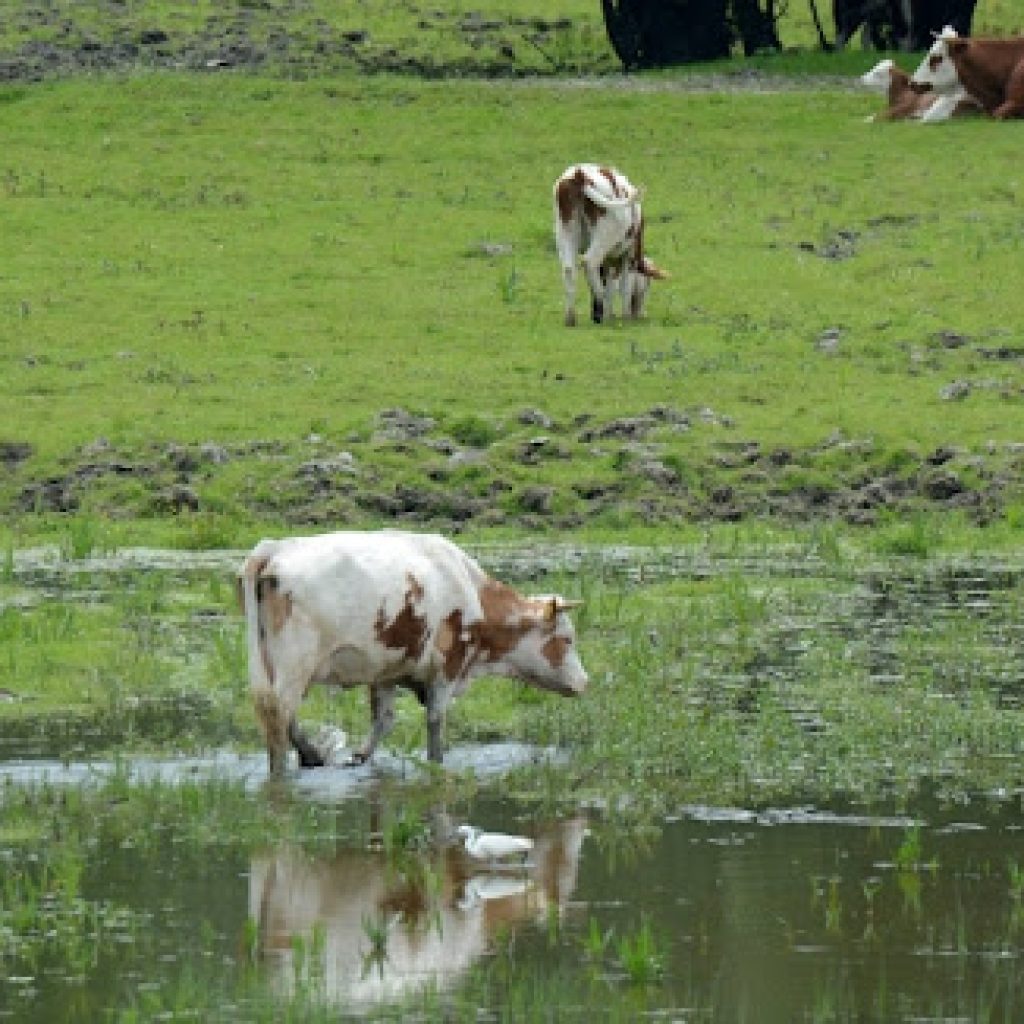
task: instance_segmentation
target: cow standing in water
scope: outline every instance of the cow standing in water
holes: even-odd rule
[[[478,675],[506,676],[568,696],[583,693],[589,680],[576,651],[574,630],[566,610],[571,605],[556,595],[528,597],[489,577],[477,563],[454,544],[437,535],[384,531],[339,533],[260,542],[245,560],[239,580],[246,623],[250,686],[258,718],[265,737],[271,773],[283,772],[289,743],[296,748],[303,768],[323,764],[322,756],[300,730],[295,714],[310,684],[319,682],[344,687],[369,686],[373,722],[369,738],[353,756],[353,763],[364,763],[393,725],[395,690],[399,686],[413,690],[426,709],[429,760],[442,762],[442,729],[446,706]]]
[[[641,317],[650,281],[668,276],[644,255],[644,225],[639,192],[622,173],[612,168],[588,164],[570,166],[554,184],[555,241],[565,289],[565,325],[576,325],[575,300],[577,261],[582,253],[585,272],[592,296],[592,320],[600,324],[609,311],[615,288],[621,293],[623,316]]]

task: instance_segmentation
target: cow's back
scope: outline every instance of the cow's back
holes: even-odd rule
[[[388,531],[370,532],[354,531],[281,540],[272,548],[262,575],[275,578],[278,592],[286,597],[292,615],[301,616],[319,632],[325,650],[344,646],[365,647],[375,642],[388,644],[382,636],[404,613],[421,621],[432,635],[443,618],[455,608],[461,609],[466,623],[481,617],[478,590],[486,576],[474,560],[440,535]]]

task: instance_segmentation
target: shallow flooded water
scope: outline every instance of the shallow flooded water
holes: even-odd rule
[[[1024,1015],[1024,792],[1017,783],[1024,670],[1024,566],[994,559],[827,565],[809,554],[731,555],[623,550],[491,550],[485,564],[511,582],[577,587],[586,599],[580,643],[599,653],[593,693],[578,705],[535,705],[577,721],[596,707],[616,718],[622,750],[647,757],[669,708],[633,729],[641,708],[606,695],[662,682],[661,698],[697,709],[687,736],[671,733],[661,748],[670,756],[712,727],[726,753],[734,735],[768,796],[750,807],[668,802],[669,785],[706,759],[651,765],[598,798],[574,799],[564,784],[546,801],[543,781],[569,773],[588,751],[509,742],[455,742],[444,779],[421,766],[418,716],[412,753],[384,749],[372,767],[294,772],[281,785],[269,784],[251,721],[235,714],[244,697],[244,651],[229,592],[239,553],[133,552],[72,562],[45,552],[18,553],[0,584],[0,695],[24,711],[0,726],[0,1018],[27,1022],[172,1020],[241,1021],[380,1019],[469,1021],[555,1019],[723,1021],[1021,1021]],[[462,822],[533,838],[534,853],[524,867],[477,863],[462,849],[453,828]],[[50,674],[110,693],[87,714],[35,712],[30,680]],[[898,749],[863,725],[843,733],[836,721],[855,716],[854,683],[882,708],[904,709]],[[900,760],[929,747],[916,741],[932,711],[945,722],[940,756],[922,766]],[[776,795],[787,774],[817,784],[815,803]],[[662,785],[657,814],[614,816]],[[855,791],[859,773],[884,781],[869,799]],[[626,613],[646,587],[661,588],[635,619]],[[730,781],[716,761],[707,769],[715,791]],[[953,716],[964,707],[981,709],[976,721]]]
[[[464,806],[432,806],[405,818],[403,788],[383,786],[379,772],[330,805],[332,840],[326,847],[291,839],[242,842],[227,835],[197,843],[179,819],[153,820],[160,841],[101,828],[81,867],[84,944],[40,941],[24,957],[0,928],[0,1017],[25,1022],[137,1019],[270,1020],[277,1005],[303,1008],[292,1020],[387,1015],[396,1002],[406,1007],[395,1019],[581,1019],[603,1007],[603,1019],[773,1021],[1020,1021],[1024,981],[1024,838],[1020,806],[955,808],[929,804],[900,815],[783,806],[759,811],[690,805],[646,833],[623,835],[597,815],[532,815],[505,798],[484,794]],[[494,864],[469,858],[453,829],[462,821],[535,839],[526,864]],[[270,800],[247,761],[224,758],[150,764],[141,772],[173,786],[234,772],[253,781],[247,801]],[[322,769],[322,783],[311,788],[294,776],[284,785],[289,799],[308,800],[342,792],[328,777],[343,769]],[[64,766],[49,785],[97,785],[101,766]],[[26,768],[3,767],[5,799],[26,783]],[[395,848],[396,821],[416,840]]]

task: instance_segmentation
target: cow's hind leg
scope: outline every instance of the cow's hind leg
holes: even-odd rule
[[[1021,61],[1012,71],[1007,81],[1005,89],[1004,102],[993,110],[993,116],[998,119],[1021,118],[1024,114],[1024,61]]]
[[[370,734],[363,746],[354,752],[349,762],[350,765],[360,765],[370,760],[380,740],[389,734],[394,724],[395,687],[389,684],[369,686],[372,721]]]
[[[594,254],[593,247],[584,256],[584,266],[591,294],[591,318],[594,323],[601,323],[605,317],[607,284],[602,266],[602,256]]]
[[[282,707],[277,694],[272,686],[253,687],[252,698],[258,721],[265,738],[268,757],[268,768],[271,775],[280,775],[285,771],[288,742],[288,716]]]

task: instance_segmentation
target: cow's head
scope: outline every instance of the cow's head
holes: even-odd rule
[[[948,25],[936,35],[934,43],[911,78],[911,82],[916,86],[929,88],[937,93],[948,93],[960,88],[959,77],[953,60],[954,54],[962,50],[967,44],[967,40],[960,37],[954,28]]]
[[[637,265],[636,270],[632,272],[632,278],[629,299],[630,305],[629,314],[634,318],[639,318],[642,314],[651,280],[666,280],[669,275],[658,267],[646,257],[642,257]]]
[[[892,72],[895,67],[894,61],[890,59],[885,59],[880,61],[871,69],[859,77],[859,83],[873,90],[884,93],[889,90],[892,76]]]
[[[557,595],[541,595],[528,599],[530,608],[529,628],[525,629],[510,656],[518,675],[532,685],[567,696],[579,695],[585,691],[589,680],[578,654],[574,627],[567,611],[581,603],[567,601]]]

